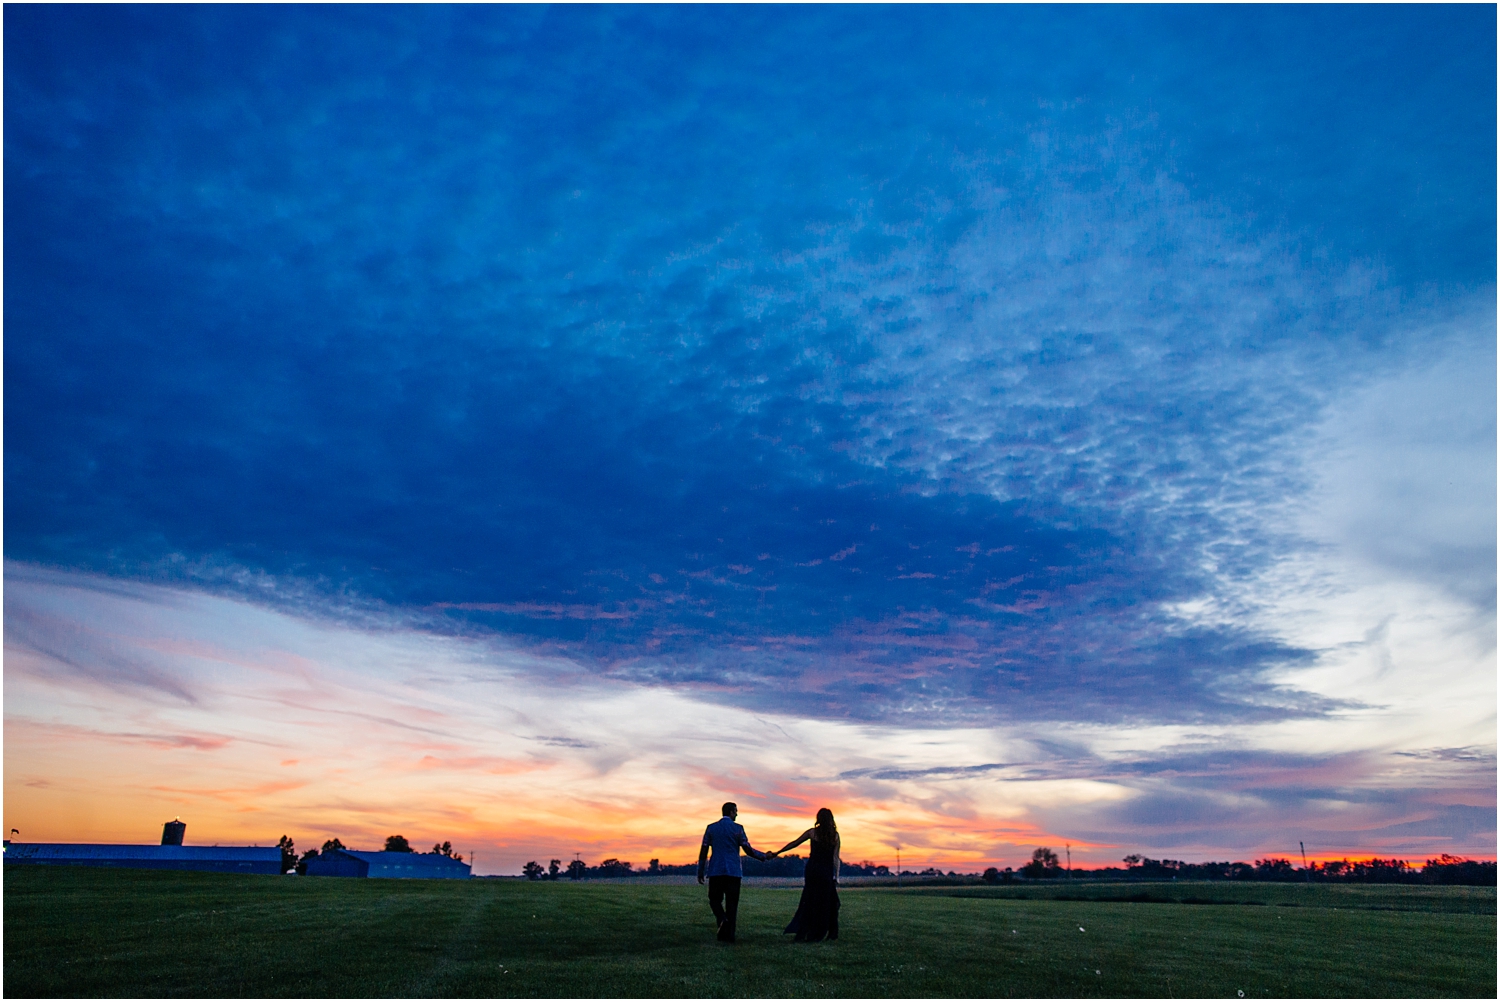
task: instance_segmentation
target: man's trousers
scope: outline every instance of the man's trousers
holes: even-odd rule
[[[741,885],[741,878],[736,876],[710,876],[708,880],[709,902],[714,915],[719,924],[718,940],[728,942],[734,942],[737,914]]]

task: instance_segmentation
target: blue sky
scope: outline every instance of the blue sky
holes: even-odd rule
[[[1493,686],[1495,146],[1493,8],[1478,7],[1195,8],[6,8],[6,595],[53,576],[237,602],[298,619],[534,659],[514,686],[614,685],[694,700],[703,711],[923,731],[1095,728],[1289,728],[1303,737],[1389,705],[1346,661],[1350,643],[1281,617],[1378,580],[1411,584],[1437,605],[1408,644],[1413,673],[1448,648],[1445,675]],[[1494,852],[1493,698],[1462,743],[1411,736],[1408,762],[1490,761],[1450,802],[1412,806],[1424,778],[1376,781],[1397,825],[1486,809]],[[7,601],[6,644],[41,657],[36,669],[114,681],[64,612],[34,617]],[[1327,800],[1322,786],[1291,779],[1235,831],[1261,830],[1275,803]],[[1133,829],[1096,804],[1066,823],[1105,842]],[[1162,744],[1131,774],[1192,773]],[[1382,627],[1323,610],[1361,644]],[[1200,802],[1176,786],[1126,800],[1149,816],[1150,795]],[[1329,748],[1299,748],[1303,773],[1331,762]],[[1330,782],[1350,797],[1372,765]],[[1095,781],[1112,773],[1090,757],[1074,769]],[[1258,762],[1286,762],[1260,746],[1233,751]]]

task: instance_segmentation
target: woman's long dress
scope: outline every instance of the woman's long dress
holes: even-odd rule
[[[835,841],[825,842],[815,837],[810,842],[809,858],[805,869],[804,888],[796,914],[783,932],[795,934],[795,942],[817,942],[825,939],[836,940],[838,936],[838,914],[840,906],[835,877],[835,861],[838,847]]]

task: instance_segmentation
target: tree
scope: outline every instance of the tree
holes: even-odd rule
[[[1337,878],[1353,868],[1346,858],[1341,861],[1331,861],[1325,862],[1321,866],[1317,863],[1312,864],[1313,869],[1320,872],[1322,876]]]
[[[579,880],[584,878],[586,874],[587,868],[586,864],[578,858],[569,862],[566,871],[570,880]]]
[[[278,847],[281,851],[281,872],[286,873],[297,869],[298,857],[294,847],[294,840],[283,834],[278,843]]]
[[[1152,859],[1135,854],[1122,858],[1127,866],[1127,872],[1133,876],[1160,879],[1174,879],[1179,876],[1187,876],[1183,869],[1190,865],[1181,861]],[[1199,872],[1202,879],[1214,879],[1208,872]],[[1219,864],[1202,864],[1211,867]],[[1226,863],[1221,865],[1228,868],[1229,864]]]
[[[390,852],[397,852],[410,853],[414,851],[406,838],[401,835],[393,835],[386,838],[383,851]]]
[[[1435,859],[1427,860],[1421,875],[1424,880],[1431,883],[1485,885],[1492,886],[1496,885],[1496,863],[1491,861],[1476,861],[1444,853]]]
[[[321,848],[324,854],[332,850],[341,850],[346,848],[338,838],[334,838],[324,842]]]
[[[540,880],[544,872],[542,867],[534,861],[528,861],[522,868],[523,875],[529,880]]]
[[[561,861],[557,859],[553,859],[549,861],[548,870],[548,875],[547,879],[557,881],[561,869],[560,865]]]
[[[1056,853],[1049,848],[1038,848],[1033,852],[1032,861],[1022,868],[1022,873],[1027,877],[1033,879],[1055,876],[1062,870]]]
[[[451,858],[455,856],[451,843],[448,840],[438,844],[435,844],[432,850],[432,854],[447,856]]]
[[[1001,878],[999,870],[994,867],[989,867],[984,870],[982,878],[986,883],[993,884],[999,883]]]
[[[1290,860],[1283,858],[1267,858],[1255,861],[1256,875],[1263,880],[1288,880],[1293,879],[1296,870]]]

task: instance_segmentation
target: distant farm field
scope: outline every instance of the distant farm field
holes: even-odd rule
[[[796,945],[778,932],[796,907],[797,887],[746,884],[736,946],[717,944],[703,892],[696,884],[316,879],[72,868],[10,867],[4,873],[4,994],[11,997],[100,996],[784,996],[1218,996],[1496,996],[1496,898],[1494,888],[1296,886],[1268,884],[1099,884],[1010,888],[853,886],[843,890],[843,935],[836,944]]]

